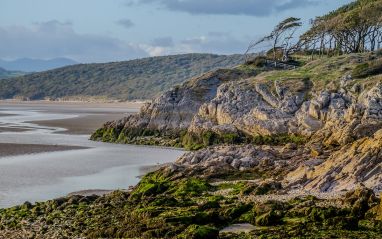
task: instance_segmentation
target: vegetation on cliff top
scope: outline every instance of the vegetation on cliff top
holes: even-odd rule
[[[382,38],[382,18],[381,14],[382,10],[382,0],[357,0],[346,5],[321,17],[317,17],[313,22],[311,29],[301,36],[301,44],[315,51],[316,50],[322,54],[358,53],[368,51],[373,51],[381,48]]]

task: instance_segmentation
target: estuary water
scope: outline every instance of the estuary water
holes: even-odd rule
[[[146,172],[149,167],[175,161],[183,152],[178,150],[154,147],[112,144],[89,141],[90,134],[86,133],[92,131],[101,126],[101,122],[119,118],[136,112],[138,108],[124,105],[102,106],[92,105],[42,104],[0,104],[0,208],[13,206],[27,201],[32,202],[47,200],[67,195],[68,193],[85,190],[105,190],[126,189],[139,181],[139,177]]]

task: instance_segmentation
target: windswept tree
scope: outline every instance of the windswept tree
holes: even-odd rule
[[[280,48],[283,52],[283,60],[288,60],[290,52],[295,48],[295,44],[292,44],[292,40],[296,31],[302,24],[300,18],[290,17],[282,21],[278,24],[276,26],[270,34],[261,38],[261,39],[250,44],[246,52],[246,55],[258,46],[263,43],[270,43],[271,48],[273,53],[273,60],[277,62],[277,52]]]
[[[382,0],[358,0],[342,7],[324,16],[316,18],[312,23],[312,27],[306,33],[302,35],[300,43],[310,49],[317,50],[321,54],[327,54],[331,52],[344,53],[353,53],[378,50],[381,46],[382,30]]]
[[[288,60],[290,51],[291,51],[292,47],[291,41],[298,27],[302,26],[301,19],[300,18],[290,17],[289,17],[278,24],[267,38],[271,40],[272,42],[273,59],[277,61],[276,55],[276,51],[278,47],[282,49],[284,54],[283,53],[284,60]]]

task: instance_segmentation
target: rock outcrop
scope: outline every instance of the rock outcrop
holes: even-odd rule
[[[286,176],[286,180],[291,182],[295,179],[300,180],[305,177],[304,189],[312,191],[319,191],[323,192],[330,191],[334,191],[349,190],[361,183],[365,186],[376,191],[382,191],[382,130],[378,130],[374,135],[375,136],[360,139],[341,148],[334,152],[322,163],[314,167],[310,167],[306,165],[301,166]]]
[[[223,69],[211,72],[210,72],[199,77],[192,79],[180,86],[176,87],[172,90],[166,92],[151,102],[143,106],[139,114],[130,116],[118,121],[105,123],[105,127],[110,128],[145,128],[164,132],[170,130],[180,131],[188,128],[194,116],[204,102],[208,102],[215,97],[218,87],[225,82],[234,81],[251,77],[256,75],[257,71],[251,71],[247,72],[237,69]]]
[[[348,71],[354,66],[354,61],[365,62],[376,57],[372,54],[359,54],[331,60],[329,63],[322,60],[311,62],[300,69],[284,71],[271,71],[264,69],[239,67],[229,70],[218,70],[194,79],[164,94],[142,108],[140,113],[122,120],[108,123],[93,135],[94,139],[116,142],[187,147],[189,149],[207,148],[200,151],[185,154],[169,169],[183,174],[213,177],[231,172],[250,170],[265,173],[282,181],[285,187],[305,189],[311,191],[324,192],[350,190],[360,183],[377,191],[382,191],[382,151],[382,77],[378,75],[361,80],[352,78]],[[231,145],[209,147],[221,144]]]
[[[306,79],[266,82],[251,79],[238,82],[229,82],[219,87],[217,96],[209,102],[201,106],[198,113],[194,118],[189,131],[196,132],[206,130],[235,132],[240,131],[250,135],[271,135],[284,134],[290,132],[289,122],[292,122],[295,117],[295,113],[300,109],[311,88],[312,82]]]

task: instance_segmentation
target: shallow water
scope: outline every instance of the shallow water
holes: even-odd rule
[[[33,202],[46,200],[66,195],[71,192],[92,189],[125,189],[139,181],[138,177],[144,173],[143,169],[155,165],[173,161],[184,152],[178,150],[150,147],[111,144],[88,141],[89,135],[55,134],[66,129],[61,128],[44,126],[26,122],[31,121],[75,118],[82,114],[70,112],[66,109],[63,113],[56,113],[61,111],[53,106],[51,111],[48,107],[42,111],[33,107],[26,107],[21,110],[17,107],[13,108],[8,106],[6,108],[0,106],[0,114],[13,114],[9,116],[0,116],[0,126],[24,128],[32,129],[25,132],[10,132],[0,133],[0,143],[58,145],[82,146],[89,148],[77,150],[21,155],[9,157],[0,156],[0,207],[8,207],[28,201]]]

